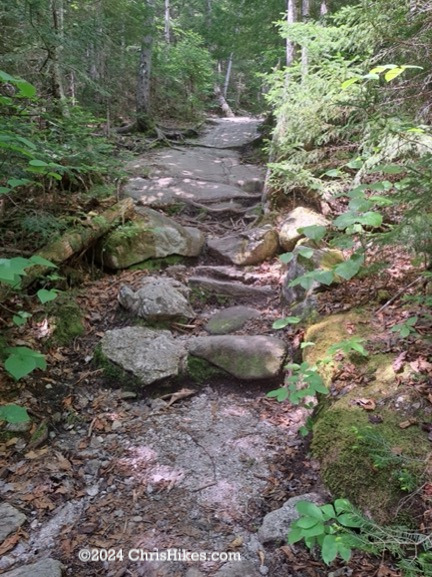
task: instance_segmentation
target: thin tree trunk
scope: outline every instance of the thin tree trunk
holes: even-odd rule
[[[306,77],[308,73],[308,47],[303,45],[301,53],[301,60],[302,80]],[[310,0],[302,0],[302,16],[303,22],[307,22],[310,17]]]
[[[226,100],[224,96],[220,87],[220,86],[216,85],[214,88],[214,91],[220,106],[224,115],[225,116],[229,118],[236,117]]]
[[[62,49],[62,44],[64,32],[64,15],[63,0],[50,0],[50,8],[55,39],[47,48],[49,64],[50,64],[52,89],[53,96],[60,104],[61,113],[65,116],[69,116],[69,112],[66,99],[60,65],[60,53]]]
[[[136,128],[140,131],[146,132],[155,127],[152,119],[150,107],[150,96],[153,42],[154,8],[154,0],[146,0],[147,13],[144,25],[144,34],[142,39],[139,64],[137,80],[136,101]]]
[[[295,49],[294,43],[290,40],[288,34],[286,41],[286,64],[288,67],[292,65],[293,61],[294,61]],[[295,0],[287,0],[287,21],[288,25],[293,24],[296,20],[296,4]]]
[[[322,0],[321,2],[320,9],[320,13],[321,17],[324,17],[328,12],[329,11],[328,7],[327,0]]]
[[[167,44],[170,44],[171,40],[171,25],[170,4],[170,0],[165,0],[165,7],[164,28],[164,32],[165,40]]]
[[[226,100],[231,76],[232,69],[233,59],[234,54],[232,53],[231,53],[228,60],[227,64],[227,68],[225,78],[223,89],[223,95]]]

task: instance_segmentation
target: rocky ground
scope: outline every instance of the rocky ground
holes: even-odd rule
[[[266,392],[283,384],[283,364],[292,357],[301,337],[288,327],[280,332],[272,328],[274,321],[284,315],[285,305],[316,304],[315,291],[290,291],[288,282],[308,265],[295,253],[296,269],[288,275],[276,255],[296,247],[299,227],[326,222],[322,216],[308,210],[291,212],[278,227],[257,221],[264,181],[263,167],[244,163],[242,152],[258,138],[258,121],[250,118],[214,121],[197,141],[154,151],[130,163],[125,193],[136,201],[136,218],[107,237],[95,250],[95,259],[117,273],[91,283],[78,296],[87,324],[88,334],[50,359],[54,368],[38,387],[61,408],[52,414],[44,441],[29,446],[16,434],[0,451],[8,460],[0,471],[0,554],[0,572],[8,577],[100,576],[221,577],[364,575],[372,566],[365,557],[353,559],[349,567],[329,569],[305,553],[304,548],[285,546],[287,530],[296,513],[294,505],[299,496],[322,503],[328,497],[320,484],[318,464],[309,457],[307,443],[297,432],[307,416],[301,409],[266,398]],[[219,561],[208,556],[196,561],[186,555],[175,560],[150,561],[127,557],[136,549],[149,552],[171,549],[197,553],[223,552]],[[157,271],[138,265],[147,259],[162,258],[175,254],[189,259]],[[343,258],[337,251],[316,250],[312,262],[316,268]],[[79,555],[82,550],[94,550],[94,560],[86,562]],[[100,556],[101,548],[112,551],[110,560]]]

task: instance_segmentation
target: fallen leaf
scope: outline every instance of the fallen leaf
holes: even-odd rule
[[[364,399],[357,399],[356,402],[360,407],[367,411],[371,411],[375,410],[376,406],[376,403],[371,399],[366,399],[362,398]]]
[[[406,429],[413,425],[419,424],[417,420],[413,418],[414,419],[409,419],[398,424],[401,429]]]
[[[244,541],[243,537],[239,536],[229,543],[228,548],[229,549],[233,549],[241,547],[243,545]]]
[[[407,355],[407,351],[403,351],[398,355],[394,361],[392,366],[395,373],[400,373],[402,370],[404,365],[405,359]]]
[[[18,542],[19,542],[20,538],[20,533],[18,532],[12,535],[10,535],[5,541],[4,540],[0,546],[0,556],[4,555],[6,553],[15,547]]]

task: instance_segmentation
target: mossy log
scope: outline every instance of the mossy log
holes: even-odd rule
[[[62,264],[73,256],[81,253],[87,250],[97,240],[115,226],[122,224],[133,217],[134,211],[134,204],[132,198],[128,198],[120,201],[99,215],[90,218],[86,223],[66,232],[58,239],[48,244],[35,254],[57,265]],[[38,265],[34,265],[26,269],[26,274],[23,278],[21,284],[21,290],[32,284],[37,278],[52,270],[52,267]],[[0,302],[10,295],[10,291],[2,291],[0,294]]]

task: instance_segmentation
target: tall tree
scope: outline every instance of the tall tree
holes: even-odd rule
[[[136,101],[136,128],[140,131],[146,132],[154,127],[154,123],[151,112],[150,103],[151,74],[152,70],[152,58],[154,38],[155,7],[154,0],[145,0],[145,18],[143,26],[143,35],[141,45],[137,78]]]

